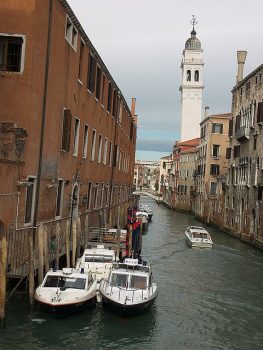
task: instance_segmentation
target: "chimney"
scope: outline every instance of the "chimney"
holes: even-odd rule
[[[243,79],[243,74],[244,64],[246,59],[247,51],[237,51],[237,58],[238,66],[237,79],[237,83]]]
[[[133,97],[131,103],[131,112],[133,119],[135,116],[135,110],[136,102],[136,98]]]
[[[205,118],[207,118],[209,114],[209,110],[210,108],[211,107],[207,106],[205,108]]]

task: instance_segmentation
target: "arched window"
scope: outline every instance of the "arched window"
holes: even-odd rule
[[[191,70],[187,70],[186,79],[187,81],[191,81]]]
[[[199,81],[199,71],[197,70],[195,70],[194,80],[197,82]]]

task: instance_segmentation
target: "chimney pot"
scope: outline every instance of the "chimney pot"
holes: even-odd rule
[[[237,79],[237,83],[243,79],[243,74],[244,66],[246,59],[247,51],[245,51],[239,50],[241,51],[237,51],[237,58],[238,66]]]

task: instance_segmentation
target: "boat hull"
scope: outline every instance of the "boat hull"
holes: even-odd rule
[[[201,242],[195,242],[191,241],[191,240],[186,234],[186,241],[190,248],[211,248],[213,247],[213,243],[211,242],[205,242],[199,241]]]
[[[124,316],[135,315],[142,313],[149,309],[149,308],[154,302],[158,294],[157,291],[152,297],[145,301],[140,303],[132,304],[123,304],[116,301],[103,295],[102,296],[103,306],[119,314]]]
[[[82,300],[78,302],[66,303],[60,302],[62,303],[51,303],[44,300],[37,296],[35,296],[35,300],[38,307],[43,311],[50,313],[56,317],[65,317],[83,311],[84,309],[91,308],[95,305],[96,299],[96,294],[92,295],[92,296],[86,299]]]

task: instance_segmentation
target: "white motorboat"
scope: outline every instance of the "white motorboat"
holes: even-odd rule
[[[54,271],[52,270],[48,271],[41,285],[35,290],[35,301],[43,308],[47,311],[49,311],[58,316],[65,316],[76,312],[88,306],[94,305],[96,298],[96,282],[90,273],[81,273],[78,271],[71,268],[64,268],[61,270]]]
[[[103,302],[105,306],[109,306],[116,311],[124,314],[137,313],[146,309],[153,303],[157,296],[158,292],[156,283],[153,282],[151,267],[144,262],[141,262],[137,259],[126,258],[123,263],[114,264],[114,266],[108,278],[103,280],[100,287]]]
[[[113,262],[118,262],[118,257],[116,257],[116,251],[109,249],[105,248],[103,244],[100,244],[93,248],[89,248],[84,250],[83,254],[77,261],[76,265],[76,269],[83,271],[85,273],[90,271],[93,277],[97,283],[97,289],[99,289],[99,285],[101,280],[108,277],[110,272],[112,268]]]
[[[213,242],[211,237],[209,233],[202,227],[195,226],[191,226],[187,228],[185,232],[187,243],[191,246],[189,247],[209,248],[211,248],[213,246]]]
[[[147,230],[148,226],[148,214],[145,212],[141,211],[137,211],[136,214],[136,218],[142,221],[142,229],[143,231]]]
[[[139,206],[139,210],[143,212],[146,212],[148,215],[148,221],[151,222],[153,214],[153,210],[146,204],[142,204]]]

